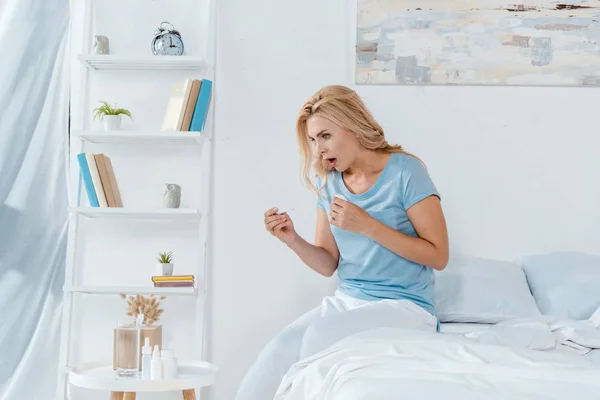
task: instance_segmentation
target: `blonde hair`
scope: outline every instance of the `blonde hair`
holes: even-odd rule
[[[329,85],[316,92],[302,107],[297,120],[297,138],[302,160],[302,179],[309,188],[316,190],[310,178],[310,172],[311,166],[316,175],[323,181],[321,187],[316,189],[317,193],[324,187],[327,181],[327,161],[314,154],[309,139],[307,128],[307,121],[311,116],[316,115],[324,118],[344,129],[355,134],[361,146],[370,150],[387,153],[401,153],[418,158],[403,149],[401,145],[391,145],[386,141],[383,129],[374,118],[356,92],[347,87],[339,85]]]

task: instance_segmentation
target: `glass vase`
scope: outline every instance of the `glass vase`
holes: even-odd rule
[[[119,321],[116,330],[116,371],[119,376],[131,376],[129,377],[139,376],[140,364],[141,331],[139,326],[136,326],[135,321],[128,320],[126,321]]]

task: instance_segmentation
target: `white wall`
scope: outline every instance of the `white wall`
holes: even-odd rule
[[[298,180],[298,161],[294,130],[295,118],[301,104],[322,85],[337,83],[352,85],[353,22],[355,2],[310,0],[299,2],[229,0],[219,5],[218,78],[215,208],[216,225],[212,285],[211,359],[223,369],[222,379],[214,388],[212,399],[232,399],[243,374],[263,345],[279,330],[301,313],[317,304],[321,295],[327,292],[329,282],[304,267],[287,249],[263,230],[262,212],[272,205],[291,207],[297,228],[304,237],[312,240],[315,214],[313,199]],[[600,157],[595,153],[600,141],[596,133],[598,92],[592,89],[565,88],[360,86],[356,88],[383,125],[390,142],[398,142],[424,159],[443,197],[443,205],[449,225],[452,251],[512,260],[524,254],[559,249],[580,249],[598,254],[600,187],[597,176],[600,170]]]
[[[214,388],[212,399],[232,399],[243,374],[266,341],[300,314],[317,305],[321,297],[333,289],[333,281],[321,277],[300,263],[287,248],[264,230],[263,212],[272,206],[287,207],[299,233],[309,240],[313,239],[316,208],[313,196],[300,182],[299,161],[295,138],[295,118],[303,102],[321,86],[332,83],[348,83],[347,10],[345,1],[321,1],[285,2],[275,0],[254,2],[239,1],[220,2],[217,54],[217,78],[215,179],[215,229],[212,276],[211,357],[223,371],[222,379]]]
[[[219,11],[215,105],[216,115],[213,233],[209,281],[209,358],[221,368],[220,379],[210,392],[212,400],[231,400],[243,375],[263,345],[291,320],[319,303],[321,297],[332,291],[336,281],[317,276],[263,228],[263,211],[274,205],[288,208],[299,232],[310,241],[314,235],[315,201],[299,180],[299,163],[294,131],[296,115],[302,103],[321,86],[334,83],[352,85],[353,22],[355,2],[307,0],[301,2],[220,0]],[[436,87],[356,87],[383,126],[390,141],[400,143],[424,159],[443,197],[453,251],[511,260],[523,254],[558,249],[578,249],[598,253],[600,185],[597,178],[600,162],[595,153],[600,141],[595,133],[597,92],[590,88]],[[99,96],[114,93],[115,97],[132,105],[139,124],[150,126],[159,122],[166,98],[161,83],[151,84],[145,74],[128,83],[147,83],[147,91],[130,92],[120,75],[107,84],[94,83]],[[118,25],[136,35],[122,50],[146,46],[145,38],[158,19],[170,19],[185,35],[198,27],[175,22],[183,17],[182,13],[165,14],[153,13],[148,22],[134,26]],[[125,251],[132,247],[142,253],[162,244],[182,249],[185,244],[172,237],[160,242],[150,230],[142,241],[116,249],[132,264],[136,258]],[[125,154],[114,153],[120,170],[131,170],[123,179],[130,181],[129,198],[150,202],[148,192],[135,191],[136,164],[128,164]],[[169,329],[180,332],[187,327],[178,320],[188,307],[174,300],[166,311]],[[157,188],[177,170],[174,165],[164,164],[166,168],[153,170],[161,175],[148,174],[148,187]],[[185,181],[190,195],[198,196],[194,172],[176,176]],[[180,160],[175,153],[167,155],[174,160],[193,166],[193,150],[188,150]],[[166,0],[136,3],[138,7],[165,7]],[[90,356],[100,351],[91,338],[84,349]],[[185,10],[198,10],[193,0],[179,0]],[[110,304],[113,316],[119,315],[121,303],[116,298]],[[142,162],[151,165],[152,157],[166,155],[149,153]],[[95,254],[102,255],[102,243],[97,242]],[[111,258],[102,256],[100,264],[105,267]],[[118,6],[133,12],[137,6]],[[96,319],[93,330],[103,325]],[[182,257],[193,257],[181,250]],[[96,302],[98,310],[106,304]],[[125,273],[124,279],[136,278]],[[102,323],[112,324],[110,317]]]

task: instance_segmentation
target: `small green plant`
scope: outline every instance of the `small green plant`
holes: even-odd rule
[[[159,263],[166,264],[171,263],[172,259],[172,252],[161,252],[160,254],[159,252],[158,261]]]
[[[99,101],[102,105],[94,110],[94,120],[97,118],[102,119],[106,115],[121,115],[119,114],[127,115],[131,120],[132,118],[130,111],[126,109],[122,108],[116,108],[116,103],[115,108],[111,107],[109,103],[105,101]]]

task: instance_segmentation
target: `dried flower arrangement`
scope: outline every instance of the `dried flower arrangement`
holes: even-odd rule
[[[157,298],[154,293],[150,293],[147,297],[139,294],[135,295],[127,296],[121,292],[120,297],[123,299],[127,299],[127,316],[134,318],[140,313],[144,315],[143,325],[151,325],[158,321],[164,310],[160,308],[160,301],[166,299],[166,296],[161,296]]]

